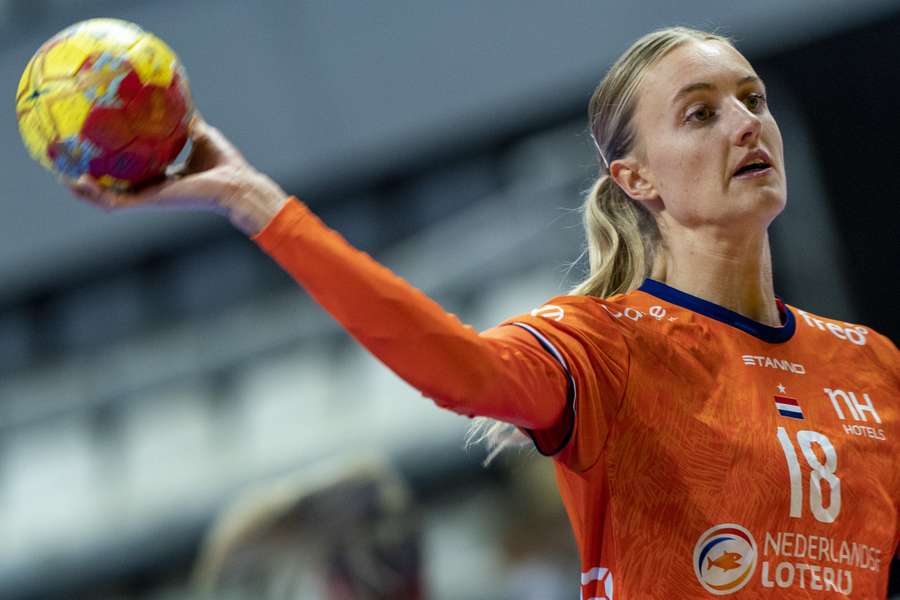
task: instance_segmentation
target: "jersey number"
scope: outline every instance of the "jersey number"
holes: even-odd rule
[[[811,470],[809,481],[809,508],[815,518],[822,523],[833,523],[837,517],[841,507],[840,480],[835,473],[837,458],[835,449],[826,436],[814,431],[801,430],[797,432],[797,442]],[[803,496],[803,487],[800,466],[796,452],[789,436],[783,427],[778,427],[777,436],[786,457],[791,486],[790,517],[801,518]],[[828,506],[824,506],[822,491],[822,480],[827,482],[830,491]],[[825,458],[824,465],[811,446],[815,443],[821,448]]]

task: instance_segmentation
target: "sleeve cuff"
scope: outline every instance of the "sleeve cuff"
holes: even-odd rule
[[[258,244],[261,248],[270,253],[294,232],[298,229],[298,225],[312,213],[307,206],[295,196],[290,196],[271,220],[258,232],[249,238]]]

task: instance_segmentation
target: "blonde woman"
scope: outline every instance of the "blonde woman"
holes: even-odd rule
[[[742,592],[743,597],[885,597],[889,563],[898,548],[900,485],[896,463],[900,433],[898,353],[890,341],[869,328],[815,315],[784,304],[774,293],[767,228],[786,203],[786,176],[781,135],[766,102],[765,87],[747,60],[724,37],[677,26],[643,36],[613,65],[590,101],[590,124],[602,169],[584,208],[591,276],[571,293],[479,335],[328,228],[301,203],[251,167],[218,131],[199,121],[193,131],[195,150],[183,173],[137,195],[116,195],[84,180],[72,191],[107,210],[147,203],[206,208],[222,212],[280,264],[363,346],[441,407],[502,424],[486,426],[488,438],[502,444],[510,428],[528,434],[541,452],[554,458],[559,488],[582,556],[582,598],[693,598]]]

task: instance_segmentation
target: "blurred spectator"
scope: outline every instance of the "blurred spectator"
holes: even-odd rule
[[[318,599],[325,600],[419,600],[424,598],[421,572],[419,523],[407,487],[384,459],[353,457],[321,465],[252,487],[223,510],[209,532],[195,567],[192,586],[199,598],[273,600]]]

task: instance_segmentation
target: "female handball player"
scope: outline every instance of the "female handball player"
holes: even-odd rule
[[[495,444],[521,432],[555,462],[558,486],[580,550],[582,598],[697,598],[736,593],[743,598],[885,597],[890,563],[899,544],[900,359],[891,341],[867,327],[819,316],[784,303],[775,295],[767,228],[786,204],[786,176],[781,133],[767,105],[764,82],[726,37],[675,26],[637,40],[612,66],[590,100],[590,129],[599,154],[600,176],[585,199],[584,214],[590,261],[590,277],[571,292],[479,334],[327,227],[301,202],[246,162],[220,132],[197,118],[192,130],[193,151],[181,171],[133,195],[116,193],[83,179],[70,187],[76,195],[109,211],[143,204],[220,211],[295,278],[360,344],[440,407],[492,420],[480,431]]]

